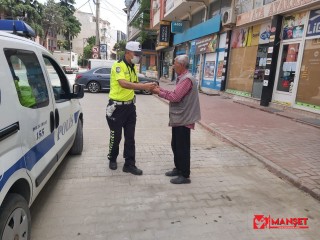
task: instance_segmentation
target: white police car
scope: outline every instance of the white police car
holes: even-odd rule
[[[83,97],[83,87],[76,84],[70,89],[69,83],[62,69],[46,49],[33,41],[8,33],[0,31],[0,169],[0,240],[25,239],[30,239],[31,221],[29,207],[35,199],[43,187],[67,153],[76,154],[81,154],[83,147],[83,137],[82,133],[83,115],[80,104],[78,99]]]

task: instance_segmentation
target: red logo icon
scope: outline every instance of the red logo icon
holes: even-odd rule
[[[309,227],[307,223],[308,219],[309,218],[273,218],[269,215],[270,216],[260,215],[254,215],[253,222],[253,229],[308,229]]]

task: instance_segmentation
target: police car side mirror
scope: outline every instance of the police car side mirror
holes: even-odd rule
[[[72,98],[77,99],[83,98],[84,94],[84,86],[79,84],[75,84],[74,83],[73,88]]]

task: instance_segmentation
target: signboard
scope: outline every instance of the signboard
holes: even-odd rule
[[[93,53],[92,56],[93,59],[98,59],[99,56],[98,53]]]
[[[205,53],[215,52],[217,47],[217,35],[212,35],[207,37],[206,37],[196,40],[196,54],[200,54]]]
[[[303,36],[304,28],[305,25],[307,21],[307,12],[302,12],[304,13],[299,13],[287,16],[284,17],[283,24],[283,40],[290,39],[300,38]]]
[[[169,46],[170,36],[170,22],[161,21],[160,24],[159,40],[159,44],[157,45],[164,46]]]
[[[307,29],[307,33],[306,35],[307,37],[312,36],[320,35],[320,9],[316,10],[314,10],[310,12],[310,15]]]
[[[171,32],[174,33],[182,33],[184,30],[184,23],[181,21],[172,21],[171,24]]]
[[[102,53],[106,53],[107,51],[107,45],[105,44],[100,44],[100,52]]]
[[[248,12],[243,13],[237,16],[237,19],[236,26],[240,26],[246,24],[258,21],[263,19],[268,18],[274,15],[278,15],[282,13],[288,12],[305,6],[306,7],[313,4],[319,0],[277,0],[275,1],[270,3],[259,8],[257,8]]]
[[[98,53],[99,51],[99,50],[98,46],[93,46],[92,49],[93,54],[94,53]]]

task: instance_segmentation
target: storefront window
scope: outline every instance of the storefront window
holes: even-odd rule
[[[231,54],[231,66],[229,73],[227,88],[245,92],[251,93],[253,84],[253,80],[256,63],[257,52],[258,50],[258,46],[252,46],[250,47],[236,48],[232,49]]]
[[[297,95],[296,102],[301,103],[306,103],[320,107],[320,86],[319,82],[320,70],[320,38],[314,39],[306,40],[302,63],[301,65],[300,78],[299,82]]]
[[[277,88],[277,91],[288,92],[292,92],[296,71],[297,65],[297,61],[299,49],[299,43],[294,43],[296,44],[288,44],[283,46],[282,56],[281,61],[279,76]]]

